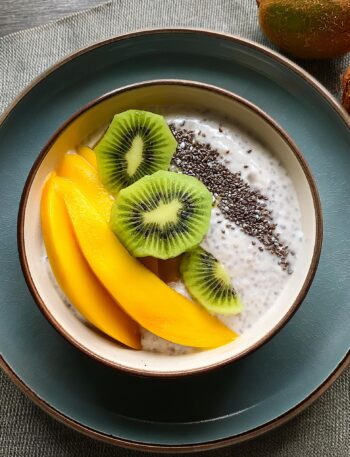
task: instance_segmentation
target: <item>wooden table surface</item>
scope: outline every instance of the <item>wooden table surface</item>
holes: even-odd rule
[[[104,3],[104,0],[0,0],[0,37],[20,30],[43,24],[74,12],[80,11]]]

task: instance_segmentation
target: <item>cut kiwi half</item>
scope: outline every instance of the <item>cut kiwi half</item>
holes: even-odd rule
[[[168,125],[162,116],[147,111],[135,110],[129,110],[115,115],[105,134],[95,148],[98,170],[101,181],[111,193],[117,194],[119,190],[132,184],[144,176],[152,174],[159,170],[168,170],[171,159],[177,147],[177,143]]]
[[[151,175],[145,176],[130,186],[120,191],[114,203],[111,214],[111,228],[128,250],[136,257],[152,256],[162,259],[166,259],[175,257],[199,244],[209,227],[212,202],[212,195],[204,185],[197,178],[169,171],[159,171]]]
[[[240,313],[243,308],[242,302],[240,300],[237,293],[232,285],[231,280],[228,274],[221,263],[212,255],[199,246],[184,254],[180,266],[181,275],[185,285],[191,296],[209,311],[227,315]]]

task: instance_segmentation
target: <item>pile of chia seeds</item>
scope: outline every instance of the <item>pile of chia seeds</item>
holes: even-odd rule
[[[193,131],[177,128],[172,124],[170,126],[178,144],[177,150],[172,159],[172,165],[182,173],[196,177],[201,180],[214,195],[218,207],[227,220],[231,221],[245,233],[259,240],[264,247],[260,246],[257,248],[261,251],[265,250],[278,257],[281,268],[291,274],[292,270],[288,258],[290,252],[288,246],[281,241],[279,233],[275,230],[278,225],[274,223],[272,212],[267,206],[268,198],[256,190],[252,189],[248,183],[241,178],[241,172],[234,173],[227,169],[220,161],[219,153],[208,144],[198,142]],[[252,241],[252,245],[256,245],[256,241]],[[230,230],[235,228],[227,225]],[[221,230],[225,233],[225,227]],[[226,151],[227,155],[231,151]]]

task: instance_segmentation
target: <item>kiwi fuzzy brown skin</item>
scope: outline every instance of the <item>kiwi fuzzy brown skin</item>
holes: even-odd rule
[[[325,59],[340,56],[350,51],[350,0],[258,0],[259,12],[259,21],[264,34],[278,47],[296,57],[307,59]]]
[[[350,65],[347,70],[345,72],[343,76],[342,83],[342,92],[343,90],[342,97],[342,104],[346,111],[350,114]]]

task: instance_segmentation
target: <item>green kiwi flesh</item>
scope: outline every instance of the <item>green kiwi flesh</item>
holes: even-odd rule
[[[229,315],[230,314],[237,314],[241,312],[243,308],[242,303],[233,287],[229,276],[222,265],[216,258],[199,246],[198,246],[185,254],[182,259],[180,266],[180,272],[185,285],[191,296],[209,311],[211,312]]]
[[[101,181],[112,194],[117,194],[119,190],[132,184],[144,176],[149,175],[159,170],[165,170],[169,168],[171,159],[177,147],[177,143],[168,125],[162,116],[150,112],[138,110],[129,110],[115,115],[107,131],[95,148],[98,170]]]
[[[134,256],[139,257],[151,256],[162,259],[172,258],[177,256],[199,244],[208,230],[210,221],[212,202],[212,195],[204,185],[196,178],[182,174],[166,171],[159,171],[153,174],[142,178],[130,186],[120,191],[113,205],[110,224],[113,231],[124,245]]]

